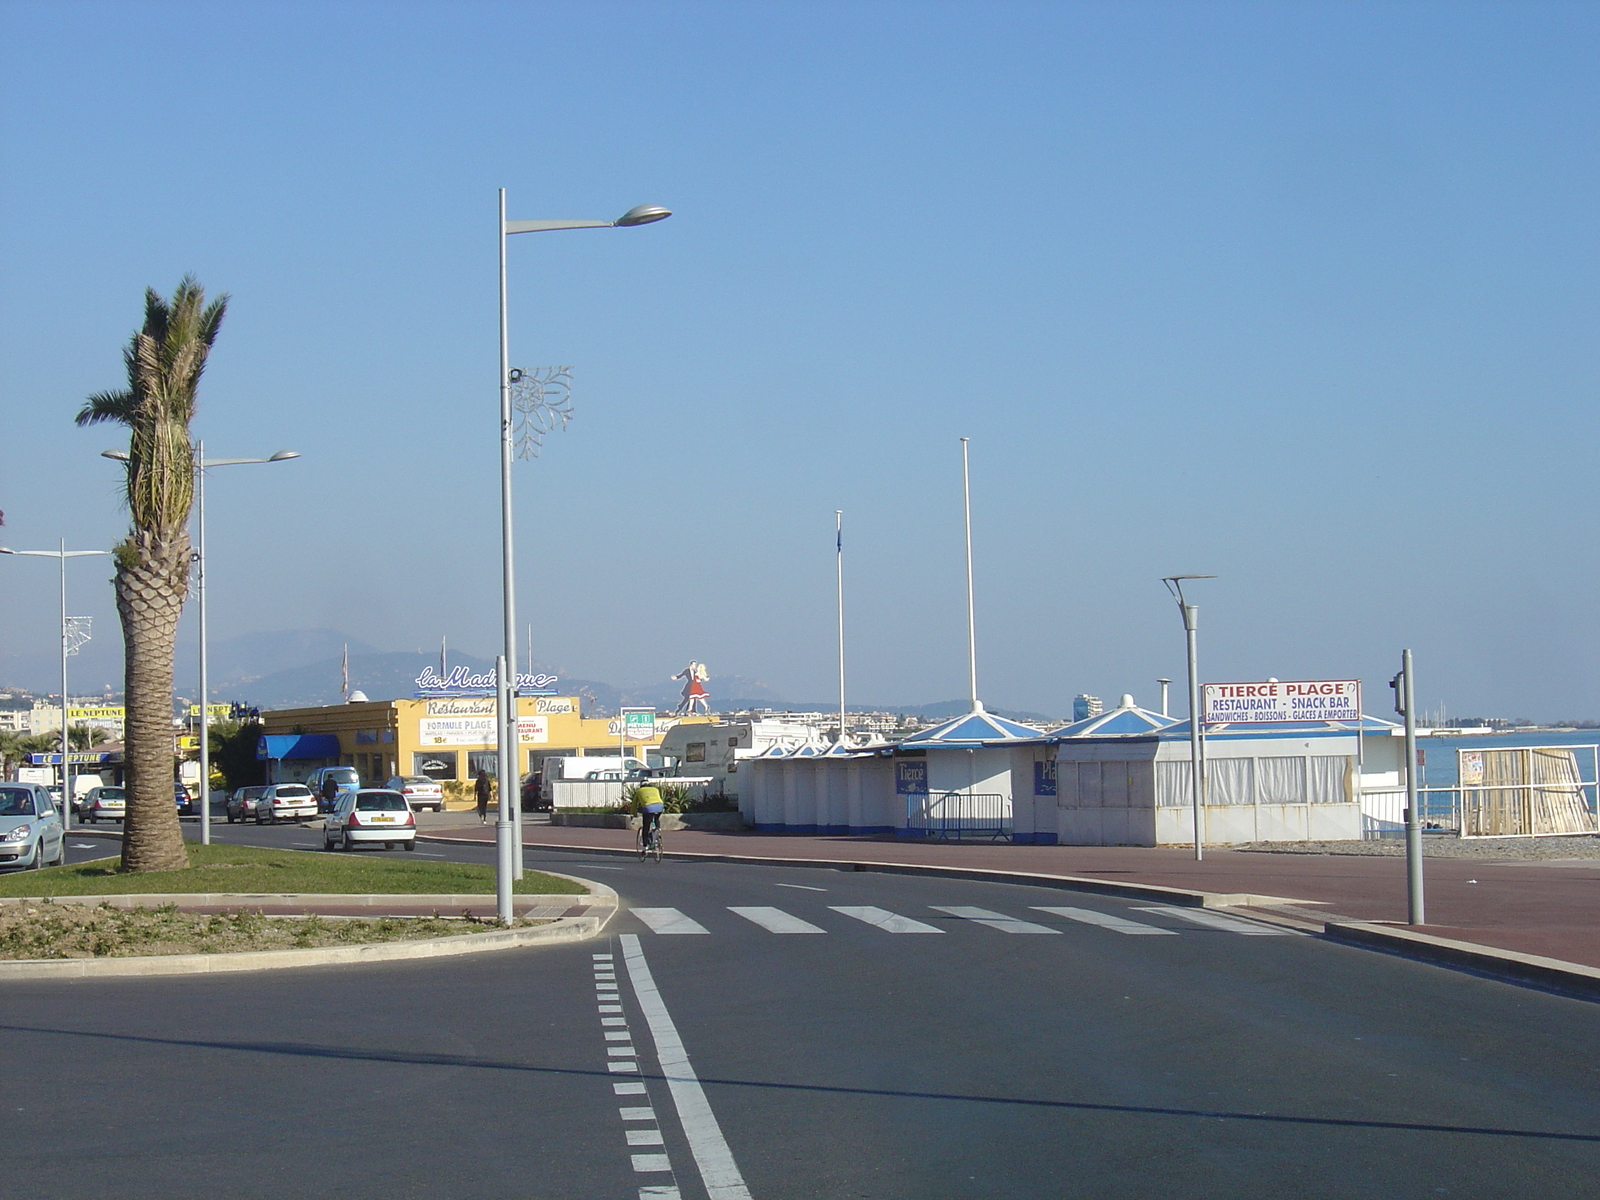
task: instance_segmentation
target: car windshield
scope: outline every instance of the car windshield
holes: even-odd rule
[[[360,792],[355,806],[358,811],[408,811],[408,806],[403,796],[396,792],[388,791]]]
[[[280,798],[307,798],[311,796],[309,789],[303,786],[296,785],[280,786],[275,794]]]
[[[121,800],[125,799],[125,789],[118,787],[103,787],[98,790],[98,797],[103,800]]]
[[[17,788],[0,788],[0,817],[35,816],[35,798],[31,789]]]
[[[356,771],[352,768],[345,768],[326,771],[325,776],[333,779],[339,783],[354,784],[358,778]]]
[[[403,786],[420,787],[436,787],[439,785],[434,781],[425,777],[406,777],[401,782]]]

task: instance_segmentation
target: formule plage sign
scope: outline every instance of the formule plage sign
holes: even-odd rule
[[[447,676],[442,677],[429,665],[416,678],[414,696],[420,698],[474,696],[494,696],[497,686],[497,674],[494,670],[479,673],[462,666],[453,667]],[[518,673],[515,690],[522,696],[554,695],[558,676],[547,674]]]
[[[1360,680],[1284,681],[1269,680],[1263,682],[1212,684],[1204,685],[1203,722],[1207,724],[1229,724],[1322,721],[1357,722],[1360,718]]]

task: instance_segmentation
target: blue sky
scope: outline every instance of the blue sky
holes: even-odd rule
[[[846,510],[851,694],[860,701],[925,702],[965,692],[959,440],[972,437],[980,691],[990,704],[1063,713],[1077,691],[1153,700],[1155,676],[1182,677],[1182,627],[1159,577],[1202,571],[1202,673],[1207,680],[1362,676],[1379,712],[1402,645],[1416,650],[1422,700],[1457,713],[1600,718],[1597,594],[1597,106],[1600,8],[1558,4],[988,4],[0,4],[0,500],[10,546],[109,546],[123,531],[114,467],[97,456],[117,435],[70,424],[84,394],[113,386],[147,284],[168,292],[186,270],[233,298],[195,423],[213,455],[302,451],[297,463],[216,471],[209,495],[213,636],[329,626],[385,649],[451,644],[491,655],[498,626],[494,189],[508,188],[511,217],[612,217],[640,201],[673,207],[673,219],[645,229],[519,236],[510,247],[512,363],[573,365],[577,419],[516,475],[521,611],[544,663],[618,684],[663,679],[692,658],[804,700],[834,693],[833,509]],[[0,662],[49,651],[57,634],[53,571],[0,560]],[[114,640],[115,611],[102,567],[75,565],[75,604]]]

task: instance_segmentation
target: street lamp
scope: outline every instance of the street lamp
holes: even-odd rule
[[[202,439],[196,444],[194,455],[196,484],[197,544],[193,558],[196,568],[196,591],[199,634],[199,666],[200,716],[199,757],[201,798],[199,808],[202,845],[211,843],[208,664],[205,576],[205,473],[209,467],[278,462],[298,458],[298,451],[280,450],[266,458],[229,458],[207,459],[204,455],[204,444]],[[102,457],[125,462],[130,457],[124,451],[102,451]]]
[[[1183,581],[1217,578],[1213,575],[1190,574],[1163,578],[1163,582],[1179,604],[1186,632],[1189,699],[1189,713],[1191,753],[1191,795],[1194,837],[1194,855],[1197,862],[1203,858],[1203,752],[1202,748],[1200,692],[1197,671],[1197,630],[1198,608],[1184,599],[1182,587]]]
[[[70,828],[72,809],[72,796],[70,772],[69,709],[67,690],[67,659],[77,648],[72,642],[72,625],[67,613],[65,563],[68,558],[102,555],[109,555],[111,551],[97,550],[66,551],[63,538],[57,551],[17,550],[0,547],[0,553],[24,556],[55,557],[59,560],[60,578],[61,662],[62,698],[61,710],[62,798],[61,817],[64,829]]]
[[[497,909],[500,919],[509,924],[512,919],[512,881],[521,876],[522,847],[520,837],[513,839],[513,811],[510,797],[520,791],[515,703],[517,690],[511,469],[513,456],[513,433],[508,338],[506,237],[512,234],[594,228],[626,228],[653,223],[671,216],[671,211],[661,206],[638,205],[614,220],[558,220],[506,221],[506,189],[498,190],[499,296],[499,373],[503,598],[503,655],[497,665],[497,766],[499,799],[496,827],[497,867]],[[514,816],[520,818],[520,802]]]

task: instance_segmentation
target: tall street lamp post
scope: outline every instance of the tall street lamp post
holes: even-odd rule
[[[67,690],[67,659],[77,648],[72,641],[72,623],[67,614],[65,565],[68,558],[109,555],[110,551],[98,550],[66,551],[63,539],[57,551],[14,550],[0,546],[0,553],[26,556],[53,557],[59,560],[59,580],[61,637],[61,684],[62,688],[61,721],[62,786],[61,817],[63,828],[70,828],[72,809],[72,791],[70,765],[69,719],[69,704]]]
[[[517,689],[511,469],[513,457],[513,433],[508,338],[506,238],[512,234],[594,228],[625,228],[653,223],[672,215],[665,207],[642,205],[634,207],[615,220],[556,220],[506,221],[506,191],[498,190],[499,298],[499,392],[501,483],[503,646],[497,689],[497,768],[499,797],[496,826],[497,868],[497,910],[501,921],[512,921],[512,883],[520,874],[521,838],[513,839],[513,796],[517,796],[519,780],[516,701]]]
[[[202,844],[211,844],[209,722],[208,654],[206,592],[205,526],[205,478],[207,469],[219,466],[278,462],[298,458],[298,451],[280,450],[266,458],[205,458],[203,439],[196,444],[194,455],[197,523],[196,551],[194,555],[199,645],[199,750],[200,790],[199,815]],[[103,457],[125,462],[129,456],[124,451],[104,451]]]
[[[1179,604],[1186,633],[1191,755],[1191,798],[1193,822],[1194,854],[1196,861],[1203,859],[1203,809],[1204,799],[1203,774],[1202,718],[1197,667],[1197,631],[1198,607],[1186,601],[1182,588],[1183,581],[1216,578],[1212,575],[1178,575],[1162,580]]]

